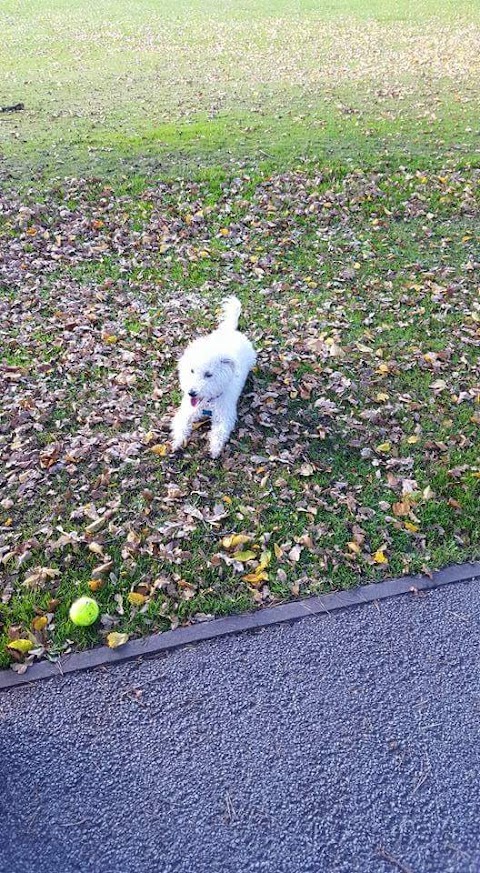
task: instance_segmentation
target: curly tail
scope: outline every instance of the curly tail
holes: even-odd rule
[[[230,296],[222,301],[222,316],[219,322],[218,329],[225,329],[234,331],[238,328],[238,323],[241,311],[241,302],[236,296]]]

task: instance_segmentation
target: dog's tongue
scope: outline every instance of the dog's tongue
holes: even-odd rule
[[[200,399],[201,398],[195,397],[191,397],[191,405],[194,407],[199,403]]]

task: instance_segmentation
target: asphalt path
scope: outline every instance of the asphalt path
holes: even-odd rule
[[[159,658],[58,677],[0,694],[0,870],[10,873],[247,873],[392,873],[477,873],[480,869],[480,581],[471,580],[417,595],[411,594],[281,626],[204,643]]]

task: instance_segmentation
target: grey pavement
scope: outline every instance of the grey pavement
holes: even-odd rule
[[[477,873],[480,869],[480,639],[480,581],[471,580],[418,595],[413,594],[239,636],[204,643],[151,660],[50,679],[0,694],[0,870],[10,873],[244,873],[371,873]]]

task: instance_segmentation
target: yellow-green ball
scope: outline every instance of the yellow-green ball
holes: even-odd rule
[[[69,613],[70,620],[76,625],[85,627],[94,623],[97,619],[99,615],[99,607],[96,601],[90,597],[84,596],[79,598],[71,605]]]

